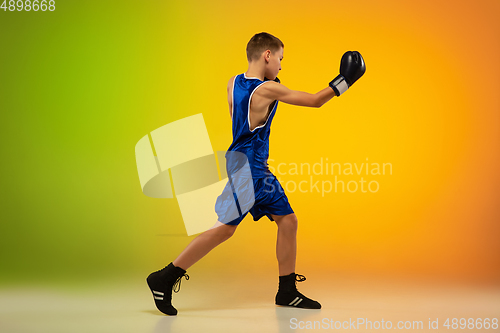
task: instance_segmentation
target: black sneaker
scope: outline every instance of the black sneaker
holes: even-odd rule
[[[172,262],[167,266],[160,270],[150,274],[147,278],[147,283],[153,295],[156,306],[159,311],[167,315],[177,315],[178,310],[173,307],[171,302],[172,298],[172,290],[176,293],[179,292],[182,276],[189,280],[189,275],[186,274],[186,271],[179,267],[174,266]]]
[[[296,282],[301,282],[306,280],[305,276],[293,273],[289,275],[285,276],[280,276],[279,290],[278,291],[275,298],[275,305],[285,306],[308,309],[320,309],[322,304],[309,298],[300,293],[296,288]]]

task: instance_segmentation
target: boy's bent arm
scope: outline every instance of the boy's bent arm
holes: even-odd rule
[[[232,117],[232,97],[233,81],[234,83],[235,76],[232,76],[228,82],[227,89],[227,96],[229,108],[231,119]]]
[[[260,88],[259,94],[263,97],[272,100],[277,100],[289,104],[300,106],[314,107],[318,108],[327,102],[336,95],[332,88],[328,87],[314,94],[301,91],[292,90],[276,82],[270,82]]]

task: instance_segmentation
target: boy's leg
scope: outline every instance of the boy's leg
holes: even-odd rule
[[[173,266],[179,267],[186,270],[207,254],[214,248],[231,237],[235,232],[237,225],[228,225],[217,221],[217,223],[210,229],[204,232],[191,241],[181,253],[173,262]]]
[[[177,310],[171,305],[172,291],[178,292],[180,288],[180,282],[183,277],[189,279],[186,270],[209,252],[218,245],[231,237],[236,229],[237,225],[229,225],[217,222],[212,228],[204,232],[191,241],[188,245],[174,261],[164,268],[149,275],[147,279],[148,285],[153,295],[157,308],[163,313],[169,315],[177,315]]]
[[[311,309],[321,309],[320,303],[309,298],[300,293],[296,288],[296,281],[304,281],[306,277],[295,273],[295,269],[297,246],[296,238],[298,226],[297,216],[294,213],[286,215],[271,215],[277,224],[278,228],[276,251],[279,267],[279,288],[275,300],[277,305]]]
[[[293,212],[293,214],[284,215],[280,216],[271,214],[277,225],[278,229],[277,235],[276,252],[279,268],[279,275],[281,276],[288,275],[295,272],[296,254],[297,248],[296,234],[297,236],[298,221],[296,216]]]

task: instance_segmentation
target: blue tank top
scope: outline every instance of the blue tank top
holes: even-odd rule
[[[233,83],[232,102],[232,127],[233,141],[227,151],[238,151],[243,153],[247,156],[253,178],[264,178],[270,174],[267,162],[269,155],[269,140],[271,123],[277,107],[278,101],[274,101],[271,105],[271,110],[268,114],[265,124],[258,126],[251,131],[250,128],[250,102],[253,94],[258,87],[268,81],[262,81],[258,78],[248,77],[244,73],[236,76]]]

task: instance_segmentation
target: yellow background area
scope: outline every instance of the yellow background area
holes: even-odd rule
[[[160,126],[202,112],[214,151],[227,149],[233,140],[225,87],[230,77],[247,71],[246,44],[253,34],[266,31],[280,38],[285,43],[280,81],[289,88],[314,93],[325,88],[338,73],[341,55],[346,51],[359,51],[366,61],[367,73],[346,92],[318,109],[279,104],[270,132],[270,165],[276,169],[280,163],[349,163],[391,163],[392,175],[337,175],[344,181],[378,181],[377,193],[293,191],[293,184],[309,180],[311,175],[278,174],[299,221],[297,273],[327,276],[344,273],[366,275],[410,276],[477,281],[497,281],[500,276],[499,210],[500,122],[499,112],[500,70],[500,3],[495,0],[463,1],[381,1],[154,1],[146,3],[127,1],[60,3],[54,13],[0,12],[1,60],[0,79],[2,122],[2,217],[0,251],[4,284],[12,283],[128,276],[144,276],[170,263],[193,238],[187,236],[176,199],[152,199],[141,192],[134,153],[135,144],[142,137]],[[262,271],[278,273],[275,255],[276,225],[265,218],[255,223],[249,215],[239,226],[234,236],[192,267],[190,271],[239,274]],[[334,181],[334,175],[312,175],[316,181]]]

